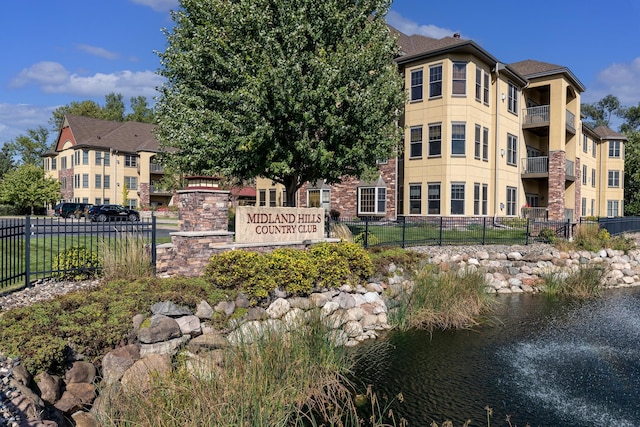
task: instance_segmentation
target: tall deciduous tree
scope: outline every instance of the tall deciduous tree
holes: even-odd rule
[[[48,141],[49,132],[47,128],[40,126],[37,129],[27,129],[27,135],[21,135],[15,138],[13,141],[6,143],[5,147],[11,155],[13,157],[17,157],[20,165],[24,164],[41,165],[42,161],[41,156],[50,149]]]
[[[5,143],[0,151],[0,180],[8,172],[14,169],[15,167],[12,156],[12,154],[9,150],[9,148]]]
[[[585,117],[586,122],[593,127],[604,126],[610,127],[611,120],[613,116],[620,116],[622,112],[622,108],[619,99],[612,95],[608,95],[595,103],[591,104],[586,103],[581,105],[581,112]]]
[[[130,100],[130,104],[132,112],[125,117],[125,121],[133,121],[147,123],[153,123],[155,120],[155,115],[153,109],[148,106],[148,103],[146,98],[142,96],[132,97]]]
[[[61,128],[65,115],[71,115],[97,118],[101,118],[102,108],[99,104],[91,100],[87,100],[79,102],[74,101],[67,105],[56,108],[53,112],[49,122],[52,127],[57,130]]]
[[[172,14],[176,27],[166,32],[168,47],[161,57],[161,73],[167,80],[156,108],[159,140],[164,148],[173,148],[177,151],[162,159],[183,173],[218,174],[244,181],[261,175],[285,186],[288,206],[295,206],[295,193],[304,183],[324,179],[328,183],[339,183],[343,176],[365,176],[375,170],[376,160],[391,156],[399,144],[401,133],[397,121],[405,100],[401,77],[393,60],[398,48],[384,21],[391,0],[181,0],[181,8]]]
[[[640,215],[640,131],[636,130],[627,130],[625,133],[628,139],[624,147],[624,194],[624,215]]]
[[[21,209],[29,208],[33,215],[34,208],[60,199],[60,184],[58,181],[45,177],[43,169],[41,167],[31,164],[24,164],[16,169],[6,173],[3,179],[0,183],[0,201],[11,203]]]
[[[102,110],[100,118],[107,120],[114,121],[123,122],[125,117],[125,105],[123,99],[123,95],[121,94],[110,93],[105,96],[105,104]]]

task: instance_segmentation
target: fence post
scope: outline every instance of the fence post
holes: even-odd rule
[[[364,244],[364,248],[368,248],[368,244],[369,224],[369,217],[365,217],[365,233]]]
[[[405,248],[406,230],[406,217],[402,217],[402,243],[401,247],[404,249]]]
[[[30,216],[26,214],[25,219],[24,237],[25,239],[25,286],[29,286],[30,282],[30,247],[31,229],[31,225]]]
[[[530,226],[530,222],[528,216],[526,219],[526,230],[525,241],[525,245],[527,245],[529,244]]]
[[[156,233],[157,229],[156,227],[157,223],[156,216],[152,214],[152,263],[154,272],[155,274],[156,268],[157,257],[156,248]]]
[[[485,245],[486,241],[486,229],[487,225],[486,223],[487,217],[483,217],[483,228],[482,241],[482,245]]]
[[[443,236],[443,218],[441,215],[440,220],[439,238],[439,246],[442,246]]]

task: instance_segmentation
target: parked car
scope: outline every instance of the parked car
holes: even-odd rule
[[[57,204],[55,207],[54,210],[54,215],[64,218],[71,218],[69,217],[77,218],[86,217],[89,208],[90,208],[94,205],[87,203],[81,203],[66,202]]]
[[[141,218],[139,212],[135,210],[123,207],[125,206],[109,204],[107,205],[96,205],[89,209],[87,213],[87,218],[94,222],[102,222],[123,220],[126,221],[137,221]]]

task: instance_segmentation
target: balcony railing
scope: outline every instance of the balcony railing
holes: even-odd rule
[[[565,173],[566,179],[570,179],[571,178],[575,179],[575,164],[573,161],[569,160],[565,160]]]
[[[521,213],[523,218],[528,218],[534,220],[548,220],[548,211],[547,207],[523,207]]]
[[[566,209],[566,207],[564,211],[565,213],[565,220],[568,220],[573,221],[574,219],[574,209]]]
[[[522,161],[522,174],[548,174],[548,156],[540,156],[538,157],[529,157],[521,159]]]
[[[567,110],[566,111],[566,126],[567,130],[568,130],[575,134],[575,116],[571,111]]]
[[[543,106],[529,107],[524,110],[524,118],[523,125],[548,125],[550,121],[550,112],[549,105],[545,105]]]
[[[153,173],[164,173],[163,166],[154,163],[150,163],[150,172]]]
[[[167,194],[173,192],[169,189],[161,186],[150,185],[149,188],[150,195],[151,194]]]

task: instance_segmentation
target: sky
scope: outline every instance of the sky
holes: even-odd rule
[[[4,2],[0,19],[0,46],[4,60],[0,62],[0,145],[42,125],[50,129],[50,140],[55,138],[58,130],[50,128],[49,119],[56,108],[76,101],[93,100],[103,106],[106,94],[121,93],[128,107],[130,97],[146,96],[151,105],[163,80],[156,73],[160,66],[157,53],[166,49],[166,37],[162,30],[173,25],[169,10],[179,8],[178,0],[11,0]],[[568,67],[587,89],[582,95],[582,102],[595,102],[609,94],[616,95],[624,106],[640,105],[640,3],[636,0],[539,0],[532,2],[505,0],[486,1],[460,0],[454,2],[422,0],[395,0],[387,17],[388,23],[406,34],[419,34],[439,38],[459,32],[462,38],[473,40],[504,64],[532,59]]]

